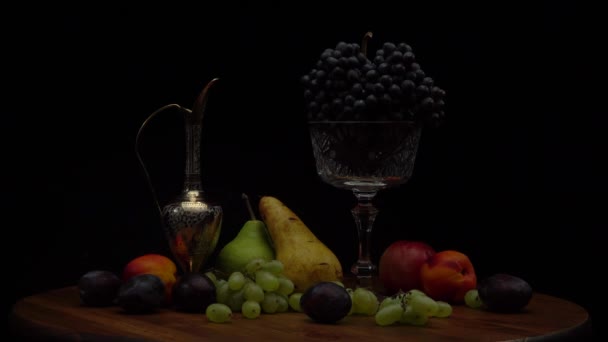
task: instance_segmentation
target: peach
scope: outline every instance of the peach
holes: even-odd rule
[[[123,281],[127,281],[131,277],[142,274],[150,274],[158,276],[163,282],[165,286],[165,302],[170,304],[173,285],[174,285],[177,280],[177,266],[171,259],[163,255],[157,254],[146,254],[135,258],[128,262],[124,268],[122,276]]]
[[[428,259],[422,266],[420,270],[422,289],[428,296],[436,300],[440,300],[455,304],[463,303],[466,292],[477,287],[477,277],[473,265],[468,256],[460,252],[452,250],[446,250],[435,254]]]

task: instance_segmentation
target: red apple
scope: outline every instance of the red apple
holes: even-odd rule
[[[435,250],[431,246],[424,242],[418,241],[399,240],[391,244],[383,253],[378,266],[379,278],[386,291],[386,295],[392,295],[400,290],[406,292],[412,289],[421,289],[421,285],[420,270],[422,266],[429,258],[435,254]]]
[[[437,253],[428,260],[422,267],[420,271],[422,283],[422,290],[430,297],[434,299],[448,302],[454,304],[463,303],[466,292],[477,287],[477,281],[476,274],[473,265],[468,256],[458,251],[450,250],[445,250]]]

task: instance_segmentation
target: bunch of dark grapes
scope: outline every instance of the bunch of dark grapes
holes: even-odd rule
[[[368,59],[359,44],[339,42],[334,49],[328,48],[321,55],[314,68],[307,74],[302,77],[306,109],[309,121],[330,121],[365,120],[373,121],[388,120],[401,120],[422,121],[436,126],[443,120],[445,91],[434,84],[434,79],[428,77],[417,62],[411,47],[406,43],[395,44],[391,42],[384,43],[381,49],[377,50],[372,60]]]

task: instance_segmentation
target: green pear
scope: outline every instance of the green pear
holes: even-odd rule
[[[252,219],[247,221],[240,230],[235,238],[226,244],[219,253],[216,262],[216,268],[221,272],[229,275],[233,272],[238,271],[243,272],[246,266],[251,260],[259,258],[269,261],[274,259],[274,250],[269,240],[266,226],[264,222],[260,220],[256,220]]]

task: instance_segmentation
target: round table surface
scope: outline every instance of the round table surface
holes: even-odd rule
[[[294,312],[263,314],[256,319],[248,319],[235,312],[230,322],[221,324],[209,322],[203,313],[182,313],[169,308],[163,308],[154,313],[137,315],[124,313],[120,307],[115,306],[98,308],[81,306],[77,287],[72,286],[25,297],[16,302],[9,318],[12,332],[16,337],[40,338],[46,340],[77,341],[173,341],[232,340],[239,338],[254,340],[366,341],[374,340],[391,341],[434,341],[439,340],[462,341],[494,341],[517,340],[526,341],[579,340],[591,334],[589,315],[585,309],[569,301],[540,293],[535,293],[527,307],[520,313],[504,314],[469,308],[463,305],[455,305],[451,316],[447,318],[431,318],[426,326],[396,325],[383,327],[377,325],[371,316],[350,315],[335,324],[316,324],[304,314]]]

